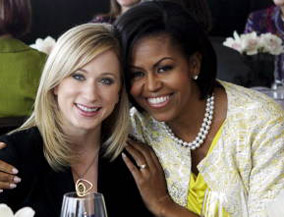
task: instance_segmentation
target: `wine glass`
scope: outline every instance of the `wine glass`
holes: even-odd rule
[[[274,82],[271,87],[271,88],[273,92],[273,96],[272,97],[277,100],[283,100],[284,98],[284,67],[283,69],[284,65],[283,63],[284,59],[284,55],[283,54],[281,55],[275,56],[274,67]]]
[[[76,192],[72,192],[64,194],[60,217],[107,217],[107,215],[105,203],[103,195],[99,193],[90,193],[82,197],[77,196]]]

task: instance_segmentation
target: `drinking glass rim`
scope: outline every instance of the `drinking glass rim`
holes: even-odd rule
[[[102,193],[96,192],[92,192],[87,194],[83,197],[79,197],[75,191],[73,192],[68,192],[63,195],[65,199],[66,198],[73,198],[77,200],[81,200],[92,199],[100,198],[104,199],[104,197]]]

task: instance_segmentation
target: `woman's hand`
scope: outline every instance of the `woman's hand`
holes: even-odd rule
[[[147,207],[154,215],[158,216],[162,216],[165,208],[174,203],[170,197],[168,193],[165,179],[163,170],[155,154],[152,149],[148,146],[141,143],[138,143],[131,139],[128,140],[128,145],[126,148],[127,152],[132,156],[136,163],[136,165],[123,153],[123,159],[134,178],[136,183],[144,202]]]
[[[18,170],[11,165],[6,163],[6,162],[0,160],[0,192],[2,192],[4,188],[5,189],[12,189],[16,187],[17,183],[18,183],[22,180],[20,178],[15,175],[18,173]],[[0,149],[5,148],[6,146],[6,144],[2,142],[0,142]]]

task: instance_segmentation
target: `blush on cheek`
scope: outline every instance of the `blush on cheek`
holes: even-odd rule
[[[134,88],[132,87],[131,86],[130,93],[133,98],[135,96],[135,92],[136,92]]]
[[[138,81],[134,82],[132,82],[130,89],[130,95],[131,93],[132,97],[136,97],[140,95],[142,95],[142,94],[145,90],[144,91],[145,87],[145,86],[144,82]]]

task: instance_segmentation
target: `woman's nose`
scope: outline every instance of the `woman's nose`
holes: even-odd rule
[[[84,98],[85,98],[90,101],[94,101],[94,100],[98,99],[98,91],[97,86],[92,83],[84,85],[84,92],[83,90]]]
[[[160,79],[155,75],[148,75],[146,81],[146,86],[149,92],[150,90],[151,92],[159,90],[162,86],[162,83]]]

